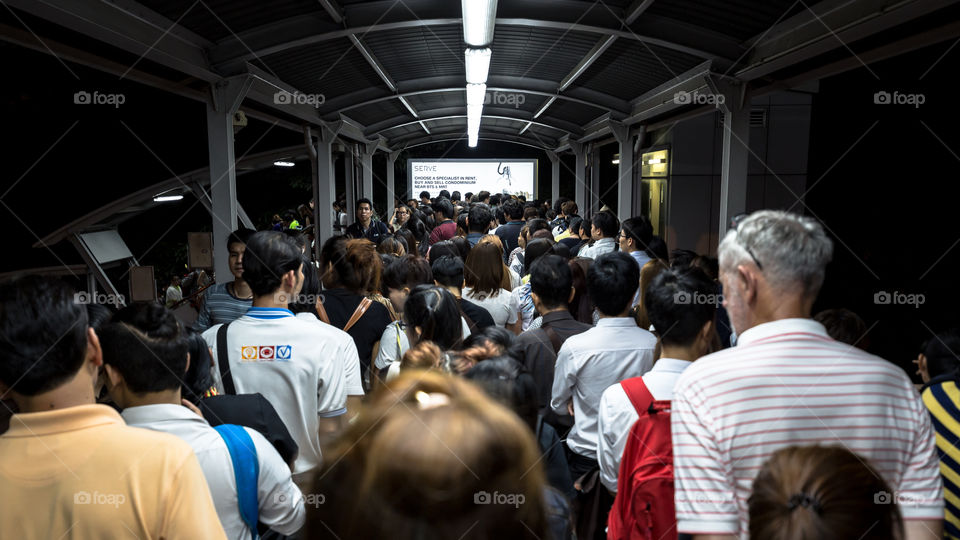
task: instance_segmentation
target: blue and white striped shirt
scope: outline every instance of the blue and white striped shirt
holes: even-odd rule
[[[204,302],[197,319],[193,326],[194,331],[202,332],[215,325],[229,323],[244,315],[252,305],[252,299],[240,299],[230,293],[227,287],[228,283],[221,283],[210,287],[204,294]]]

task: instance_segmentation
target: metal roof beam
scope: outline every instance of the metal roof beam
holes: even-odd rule
[[[367,126],[365,133],[368,137],[372,137],[379,133],[412,125],[419,122],[428,122],[446,119],[465,117],[464,107],[456,106],[429,110],[430,116],[422,115],[417,119],[410,122],[406,116],[398,116]],[[530,123],[559,131],[576,135],[582,133],[582,128],[574,123],[558,119],[553,120],[553,124],[535,120],[528,112],[510,109],[485,106],[483,112],[483,118],[506,120],[522,123]]]
[[[627,25],[631,25],[640,15],[650,7],[655,0],[635,0],[631,5],[626,8],[624,20]]]
[[[605,111],[609,110],[625,116],[630,109],[628,101],[583,87],[573,88],[563,94],[556,94],[557,82],[553,81],[511,76],[491,76],[487,83],[487,92],[516,93],[555,98],[592,107]],[[338,112],[366,106],[380,102],[403,97],[449,92],[464,92],[462,75],[425,78],[398,83],[398,94],[386,95],[362,101],[350,101],[356,99],[349,95],[326,101],[321,109],[322,114],[334,114]]]
[[[602,38],[561,81],[558,91],[563,92],[600,57],[616,40],[618,36],[607,36],[606,38]]]
[[[344,18],[343,12],[342,10],[335,0],[318,0],[321,5],[324,9],[334,21],[334,22],[339,24],[343,22]]]
[[[223,40],[208,50],[212,65],[219,67],[228,64],[253,60],[292,49],[347,37],[385,31],[448,25],[462,25],[462,17],[415,18],[409,10],[391,10],[368,23],[346,28],[332,25],[319,16],[313,16],[311,21],[304,20],[310,16],[294,17],[242,32]],[[678,36],[669,23],[670,19],[644,17],[639,24],[623,29],[624,20],[614,19],[606,26],[577,23],[576,15],[567,14],[571,20],[546,20],[537,18],[503,17],[495,19],[498,26],[517,26],[531,28],[546,28],[616,37],[643,42],[706,59],[731,61],[739,56],[740,46],[734,39],[688,25],[689,31]],[[354,20],[348,11],[346,20]],[[681,25],[680,21],[671,21]]]
[[[868,37],[953,4],[957,0],[886,0],[871,2],[852,2],[848,0],[824,0],[782,22],[758,38],[752,39],[755,43],[745,67],[736,72],[739,79],[748,81],[763,77],[776,71],[799,63],[840,47],[849,48],[846,44]]]
[[[528,139],[521,137],[505,135],[499,135],[495,137],[489,136],[479,135],[477,139],[491,141],[511,143],[530,147],[546,151],[551,149],[542,143],[535,144]],[[406,148],[410,148],[433,143],[467,141],[467,138],[465,134],[461,137],[445,138],[423,137],[411,140],[406,144]]]
[[[135,4],[136,12],[117,3],[95,2],[80,2],[68,0],[7,0],[6,4],[46,20],[66,27],[98,40],[111,44],[140,58],[148,59],[208,82],[219,80],[220,76],[209,69],[206,61],[205,48],[213,44],[187,31],[175,23],[138,4],[131,2],[123,2],[127,7]]]
[[[372,52],[362,43],[358,37],[350,34],[349,38],[353,44],[391,91],[396,92],[397,88],[395,83],[386,70]]]

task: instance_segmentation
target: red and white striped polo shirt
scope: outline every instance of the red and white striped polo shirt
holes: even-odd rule
[[[914,387],[903,370],[892,363],[830,338],[821,324],[809,319],[786,319],[755,326],[739,336],[737,346],[699,359],[681,375],[675,386],[672,416],[678,531],[687,533],[748,535],[748,500],[755,476],[770,455],[780,448],[797,445],[840,445],[869,460],[895,492],[905,519],[939,519],[943,517],[942,489],[932,424]]]

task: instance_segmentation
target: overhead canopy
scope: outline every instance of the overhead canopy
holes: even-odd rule
[[[816,79],[957,35],[956,17],[955,0],[828,0],[810,4],[789,0],[703,2],[688,0],[500,0],[498,8],[480,139],[507,141],[555,151],[609,133],[612,126],[639,124],[696,108],[673,98],[678,91],[713,91],[718,81],[742,85],[744,97]],[[208,0],[200,3],[192,0],[6,0],[9,6],[110,44],[125,52],[100,49],[94,53],[72,34],[46,36],[42,48],[33,36],[19,28],[0,27],[3,38],[196,99],[206,99],[208,86],[229,77],[244,77],[252,82],[243,107],[250,116],[280,120],[286,128],[337,123],[340,137],[360,142],[375,141],[385,150],[465,137],[464,45],[460,2],[455,0]],[[274,94],[280,90],[322,97],[322,103],[278,104]],[[151,62],[130,62],[130,53]],[[884,41],[870,39],[884,31]]]

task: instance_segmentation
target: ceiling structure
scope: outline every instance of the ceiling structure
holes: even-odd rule
[[[240,78],[250,85],[241,108],[248,115],[299,131],[306,126],[336,126],[340,139],[370,144],[387,151],[429,143],[465,139],[467,128],[461,2],[454,0],[139,0],[5,0],[18,24],[0,24],[0,38],[197,100],[208,101],[211,87]],[[736,0],[704,2],[695,0],[499,0],[480,139],[504,141],[561,152],[621,129],[688,114],[699,106],[674,99],[678,91],[716,92],[718,85],[738,87],[742,99],[814,80],[958,35],[957,11],[956,0],[827,0],[809,4],[801,0]],[[305,97],[298,102],[277,102],[278,91]],[[42,20],[45,26],[36,33],[27,21]]]

